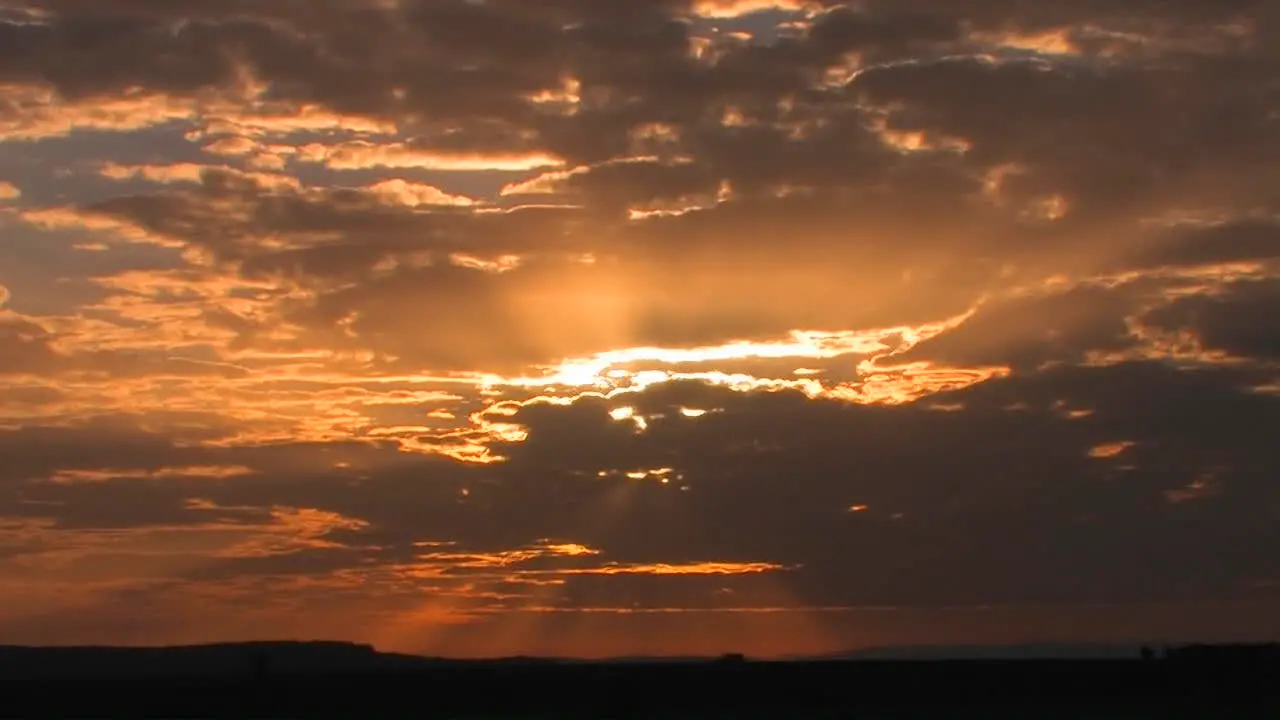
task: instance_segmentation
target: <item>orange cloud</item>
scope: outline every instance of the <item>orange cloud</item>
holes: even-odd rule
[[[337,170],[350,170],[374,168],[413,168],[446,171],[524,171],[563,165],[564,160],[544,152],[492,152],[436,150],[415,148],[402,143],[379,144],[367,141],[350,141],[334,145],[310,144],[299,148],[298,159],[303,162],[320,163]]]
[[[109,238],[130,244],[147,244],[173,248],[185,247],[185,241],[164,236],[151,231],[138,224],[95,213],[82,211],[72,207],[54,207],[22,211],[18,217],[37,228],[48,230],[79,230],[93,232],[104,238]]]
[[[252,137],[285,136],[301,133],[327,133],[338,132],[365,135],[395,135],[399,131],[396,123],[387,120],[342,113],[320,105],[308,103],[300,105],[281,101],[264,103],[259,92],[244,102],[210,107],[203,113],[201,129],[191,137],[195,139],[209,135],[227,135]]]
[[[1078,54],[1080,49],[1072,37],[1072,28],[1057,28],[1035,33],[978,33],[971,38],[977,42],[1001,47],[1047,54],[1069,55]]]
[[[143,92],[70,100],[65,100],[51,87],[27,84],[0,84],[0,96],[7,97],[7,112],[0,112],[0,139],[12,141],[28,141],[65,136],[76,130],[128,132],[195,117],[198,112],[198,102],[192,99],[172,97],[164,94]]]
[[[143,479],[198,479],[219,480],[254,474],[255,470],[242,466],[177,466],[159,468],[154,470],[136,469],[86,469],[62,470],[49,478],[50,482],[61,484],[98,483],[118,480]]]
[[[101,176],[116,180],[142,179],[151,182],[163,184],[184,183],[200,184],[208,171],[212,170],[251,180],[260,187],[277,190],[286,189],[301,190],[302,186],[299,180],[291,176],[273,173],[245,172],[225,166],[211,166],[192,163],[180,163],[168,165],[122,165],[114,163],[106,163],[99,170]]]
[[[1098,459],[1108,459],[1118,457],[1137,443],[1130,441],[1118,441],[1120,442],[1107,443],[1096,446],[1090,449],[1089,456]]]
[[[262,146],[256,140],[242,136],[233,136],[218,139],[205,146],[204,151],[211,154],[233,156],[241,156],[250,154],[258,150]]]
[[[781,11],[794,12],[819,7],[817,3],[806,0],[694,0],[691,10],[693,14],[701,17],[721,19],[738,17],[753,13],[765,11]]]
[[[559,574],[576,575],[673,575],[702,576],[755,574],[779,571],[789,569],[784,566],[772,563],[710,562],[693,562],[689,563],[610,564],[606,564],[599,567],[553,571]]]
[[[398,178],[392,178],[370,185],[366,189],[397,204],[412,206],[429,205],[467,207],[477,204],[477,200],[461,195],[449,193],[429,184],[413,182]]]
[[[531,179],[507,184],[500,191],[501,196],[525,195],[530,194],[554,194],[560,192],[564,189],[564,183],[573,177],[583,175],[590,172],[590,168],[584,166],[569,170],[546,172]]]
[[[200,182],[205,166],[189,163],[169,165],[125,166],[113,163],[106,163],[99,171],[102,176],[116,180],[124,180],[136,178],[141,178],[153,182],[166,184],[180,182],[196,183]]]

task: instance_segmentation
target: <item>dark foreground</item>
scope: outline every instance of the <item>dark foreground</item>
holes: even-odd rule
[[[361,718],[384,717],[459,718],[769,718],[932,717],[1280,718],[1280,667],[1268,661],[1212,659],[1168,660],[809,662],[771,663],[747,661],[571,664],[525,661],[453,663],[443,661],[387,662],[383,668],[342,671],[268,669],[260,658],[243,672],[211,671],[199,677],[184,676],[172,662],[168,672],[103,671],[92,677],[69,670],[53,674],[32,660],[24,668],[11,665],[0,685],[0,717],[122,717]]]

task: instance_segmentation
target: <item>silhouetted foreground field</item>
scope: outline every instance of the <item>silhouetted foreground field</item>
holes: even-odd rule
[[[165,659],[165,650],[131,666],[128,651],[119,651],[117,666],[90,675],[90,656],[103,651],[75,650],[61,666],[52,654],[41,657],[0,649],[0,717],[72,717],[411,718],[653,718],[1048,717],[1251,718],[1280,717],[1280,667],[1266,657],[1209,656],[1162,660],[982,661],[704,662],[562,663],[539,661],[454,662],[369,654],[364,669],[333,662],[332,669],[303,668],[307,653],[298,653],[293,664],[226,651],[224,665],[208,660],[199,675],[185,675],[179,667],[193,663]],[[151,660],[168,667],[138,671]]]

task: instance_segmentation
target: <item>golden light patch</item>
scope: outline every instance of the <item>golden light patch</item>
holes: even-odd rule
[[[891,129],[881,122],[879,129],[879,137],[885,145],[901,153],[914,153],[930,151],[965,152],[971,148],[971,143],[963,138],[930,135],[922,131],[912,131]]]
[[[569,170],[552,171],[541,174],[527,180],[507,184],[500,189],[499,195],[503,197],[516,195],[541,194],[553,194],[563,190],[566,182],[575,176],[583,175],[590,172],[590,166],[580,166]]]
[[[429,552],[422,553],[418,557],[417,573],[443,571],[451,567],[477,569],[499,569],[518,565],[542,558],[577,558],[601,555],[600,550],[576,543],[566,543],[544,540],[522,548],[485,553],[459,552],[448,549],[451,543],[445,543],[443,548],[436,545],[427,548]]]
[[[0,85],[0,96],[5,98],[9,106],[21,111],[0,116],[0,140],[17,141],[31,141],[66,136],[77,130],[128,132],[161,125],[169,122],[194,118],[199,114],[200,102],[194,99],[174,97],[159,93],[140,92],[66,100],[50,85],[9,83]]]
[[[474,382],[482,394],[501,394],[515,390],[541,391],[532,397],[495,403],[470,415],[471,425],[431,437],[400,438],[404,450],[444,455],[463,462],[487,464],[506,460],[495,446],[525,441],[528,431],[510,419],[523,407],[536,404],[570,405],[587,398],[617,399],[674,381],[696,381],[740,392],[797,391],[810,398],[864,404],[905,404],[939,392],[959,389],[1009,374],[1008,367],[944,368],[925,362],[892,365],[882,361],[963,323],[973,312],[917,327],[902,327],[860,332],[793,331],[786,341],[739,341],[699,348],[640,347],[604,352],[589,358],[569,359],[558,365],[544,367],[541,375],[511,377],[483,374],[459,375],[450,382]],[[689,367],[746,360],[831,359],[847,355],[860,356],[856,380],[825,383],[811,376],[773,377],[709,370],[696,370]],[[647,431],[652,419],[641,415],[632,405],[616,405],[608,412],[612,421],[633,423],[637,432]],[[707,414],[696,409],[679,414],[689,419]],[[663,369],[640,369],[639,364],[667,366]]]
[[[648,427],[648,422],[646,418],[638,414],[634,408],[629,406],[616,408],[610,411],[609,416],[615,421],[629,421],[633,423],[638,431],[645,431]]]
[[[197,141],[211,135],[227,135],[256,138],[271,136],[281,137],[302,133],[352,133],[368,136],[392,136],[398,134],[398,126],[389,120],[339,112],[320,105],[308,103],[300,104],[288,101],[265,101],[262,95],[265,85],[247,90],[255,97],[250,101],[201,107],[202,128],[188,135],[189,140]]]
[[[629,565],[619,564],[607,564],[596,568],[576,569],[561,571],[566,574],[624,575],[630,574],[651,575],[732,575],[755,574],[787,570],[786,566],[773,563],[758,562],[752,563],[728,562],[696,562],[679,564],[671,563],[636,564]]]
[[[54,207],[22,211],[18,218],[38,228],[48,230],[78,230],[92,232],[104,239],[109,238],[129,244],[146,244],[172,248],[182,248],[186,245],[185,241],[154,232],[138,224],[87,211],[83,212],[69,207]]]
[[[455,266],[489,273],[500,274],[516,269],[523,263],[523,259],[516,255],[502,255],[492,259],[486,259],[463,253],[454,253],[449,256],[450,263]]]
[[[678,480],[683,478],[672,468],[667,467],[646,469],[627,471],[620,474],[631,480],[655,480],[662,484],[669,484],[673,478]],[[601,477],[607,477],[611,474],[607,471],[602,471]]]
[[[1071,55],[1078,54],[1080,50],[1071,35],[1073,29],[1063,27],[1036,33],[1002,33],[974,35],[973,39],[981,43],[999,47],[1051,55]]]
[[[197,479],[220,480],[253,474],[257,472],[249,467],[231,465],[233,466],[186,466],[164,467],[151,470],[141,469],[73,469],[61,470],[48,478],[51,483],[61,484],[100,483],[123,479]]]
[[[734,18],[758,12],[774,11],[797,12],[818,6],[809,0],[694,0],[690,11],[695,15],[703,18],[725,19]]]
[[[582,100],[581,93],[581,81],[575,77],[566,77],[561,80],[560,86],[553,88],[546,88],[526,96],[527,101],[543,109],[549,109],[566,116],[573,116],[579,111]]]
[[[108,163],[100,168],[100,174],[104,177],[116,180],[122,180],[140,178],[153,182],[162,183],[186,182],[199,183],[205,166],[192,163],[183,163],[171,165],[155,166],[126,166],[113,163]]]
[[[1117,457],[1136,445],[1134,441],[1118,441],[1099,445],[1090,449],[1088,453],[1090,457],[1098,459],[1108,459]]]
[[[423,149],[396,142],[383,144],[360,140],[355,140],[334,145],[310,144],[300,148],[296,159],[303,162],[319,163],[336,170],[351,170],[375,168],[413,168],[442,171],[524,171],[563,166],[564,160],[543,152],[495,152],[489,153]]]
[[[369,185],[366,190],[396,204],[414,207],[421,206],[441,206],[468,207],[478,204],[477,200],[462,195],[450,193],[430,184],[409,181],[402,178],[391,178]]]

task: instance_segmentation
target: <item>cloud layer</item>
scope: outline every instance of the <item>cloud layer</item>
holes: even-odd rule
[[[1263,635],[1279,577],[1276,427],[1280,425],[1280,200],[1280,14],[1267,2],[1033,3],[1017,0],[805,2],[359,0],[220,2],[0,0],[0,471],[0,642],[162,642],[333,633],[398,649],[448,653],[815,652],[876,643]]]

